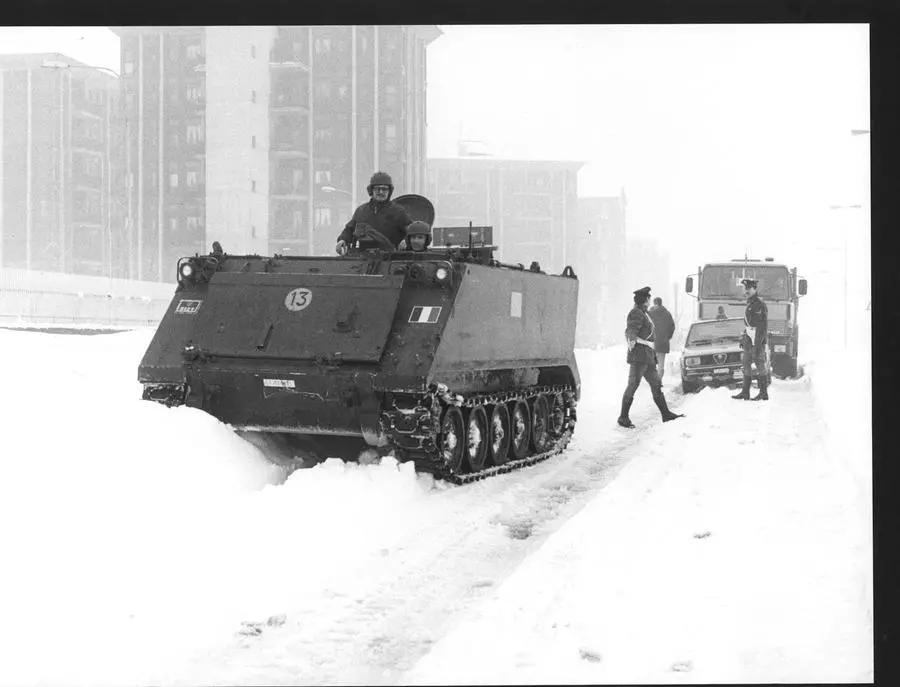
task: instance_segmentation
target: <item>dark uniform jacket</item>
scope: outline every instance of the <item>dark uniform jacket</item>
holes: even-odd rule
[[[747,327],[756,327],[756,347],[759,348],[765,343],[767,335],[767,306],[757,295],[753,295],[748,299],[746,307],[744,320]]]
[[[354,240],[354,230],[358,225],[367,224],[390,240],[395,247],[405,238],[405,229],[412,221],[404,207],[390,201],[380,203],[372,199],[358,207],[338,238],[351,245]],[[379,247],[377,243],[368,239],[361,239],[360,248],[374,248]]]
[[[670,340],[674,334],[675,324],[672,315],[665,307],[660,305],[651,307],[648,312],[654,326],[654,343],[656,351],[662,353],[670,353]]]
[[[628,314],[625,333],[626,339],[630,341],[637,337],[650,341],[654,340],[653,323],[647,313],[636,304]],[[627,363],[656,364],[656,357],[654,349],[637,341],[627,355]]]

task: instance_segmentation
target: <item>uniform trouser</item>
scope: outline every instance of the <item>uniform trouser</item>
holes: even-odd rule
[[[758,383],[760,391],[766,390],[767,386],[765,363],[766,344],[766,339],[764,338],[758,340],[755,345],[751,343],[750,337],[745,334],[742,340],[742,367],[743,371],[742,388],[743,392],[748,392],[751,384],[751,363],[755,364],[758,374]]]
[[[650,386],[654,400],[658,403],[664,399],[661,390],[661,383],[656,365],[652,363],[630,363],[628,383],[624,394],[624,398],[629,400],[633,399],[634,394],[638,387],[642,378],[644,378]]]
[[[657,351],[656,353],[658,364],[657,366],[658,370],[658,374],[660,381],[664,377],[665,367],[665,362],[667,353]]]

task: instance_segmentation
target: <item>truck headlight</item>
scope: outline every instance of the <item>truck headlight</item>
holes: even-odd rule
[[[687,357],[684,361],[686,366],[690,367],[694,366],[698,366],[702,363],[700,357]]]
[[[435,276],[438,281],[444,281],[448,279],[449,275],[449,271],[446,267],[440,266],[442,267],[438,267],[435,273]]]

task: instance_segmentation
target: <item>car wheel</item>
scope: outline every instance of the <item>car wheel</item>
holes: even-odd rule
[[[682,379],[682,387],[683,393],[693,393],[697,392],[699,388],[699,384],[695,382]]]

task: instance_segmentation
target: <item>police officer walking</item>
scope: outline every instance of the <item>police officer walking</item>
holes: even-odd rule
[[[744,319],[745,323],[745,332],[742,338],[742,362],[743,372],[742,387],[741,392],[731,397],[735,399],[756,401],[768,400],[767,385],[766,355],[767,337],[767,306],[757,295],[758,280],[743,278],[742,282],[747,300]],[[751,381],[751,361],[755,364],[758,376],[759,393],[751,399],[749,392]]]
[[[390,242],[390,250],[395,248],[406,238],[406,228],[412,221],[404,207],[390,201],[394,188],[391,177],[386,173],[380,171],[373,174],[367,189],[370,200],[356,208],[352,216],[339,236],[336,246],[336,252],[341,255],[345,254],[352,245],[357,244],[361,249],[374,248],[387,248]]]
[[[634,291],[634,306],[628,314],[625,333],[628,346],[627,361],[629,365],[629,374],[628,383],[623,396],[620,415],[617,421],[620,426],[628,428],[635,427],[628,416],[635,392],[643,376],[650,386],[654,401],[661,412],[663,423],[684,416],[669,410],[661,388],[661,382],[658,374],[656,353],[654,349],[654,325],[647,312],[650,300],[650,286]]]

